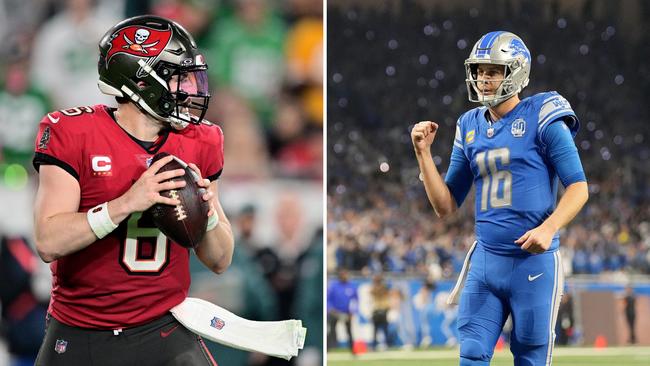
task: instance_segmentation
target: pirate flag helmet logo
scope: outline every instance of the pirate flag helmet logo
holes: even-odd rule
[[[172,32],[171,27],[164,30],[158,30],[153,28],[140,26],[128,26],[115,32],[109,41],[110,47],[107,56],[106,68],[110,64],[110,60],[115,54],[123,52],[135,56],[143,57],[150,66],[155,63],[157,58],[167,45],[172,36]],[[143,76],[142,66],[138,71],[139,78]]]

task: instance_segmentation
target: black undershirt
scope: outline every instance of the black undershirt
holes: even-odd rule
[[[139,145],[145,150],[150,153],[154,153],[158,150],[157,148],[153,149],[151,148],[159,141],[146,141],[140,140],[136,138],[126,131],[117,121],[115,114],[116,108],[108,107],[107,111],[109,115],[113,120],[131,139]],[[168,129],[163,129],[160,133],[160,135],[164,135],[169,133]],[[157,146],[160,147],[164,141]]]
[[[155,142],[153,141],[143,141],[131,136],[132,139],[146,150],[149,151],[149,149],[153,146]]]

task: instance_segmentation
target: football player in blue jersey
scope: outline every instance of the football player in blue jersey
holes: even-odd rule
[[[518,95],[528,83],[531,65],[530,52],[519,37],[509,32],[498,31],[486,34],[476,43],[465,63],[469,100],[482,105],[463,114],[458,120],[448,171],[444,180],[433,162],[430,149],[438,130],[438,123],[427,121],[416,123],[411,135],[427,195],[437,215],[444,218],[454,213],[463,202],[473,182],[476,186],[476,241],[471,248],[449,302],[455,302],[461,290],[458,323],[460,346],[460,365],[489,365],[497,339],[508,316],[512,315],[513,325],[510,347],[516,366],[550,365],[554,339],[554,325],[564,285],[559,250],[559,230],[573,219],[588,199],[588,190],[585,176],[573,138],[579,127],[578,119],[567,100],[556,92],[543,92],[521,100]],[[558,180],[566,189],[557,205]]]

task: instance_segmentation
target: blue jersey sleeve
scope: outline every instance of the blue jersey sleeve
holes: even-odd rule
[[[330,284],[330,285],[327,290],[327,309],[328,311],[335,308],[333,303],[334,301],[334,284]]]
[[[445,178],[445,182],[449,188],[450,191],[455,200],[458,207],[460,207],[467,195],[473,183],[473,175],[470,167],[470,163],[463,151],[455,143],[452,151],[449,168]]]
[[[573,133],[561,119],[550,123],[542,132],[540,139],[545,147],[546,156],[559,176],[560,180],[565,187],[575,182],[586,181],[586,179],[577,149],[573,141]]]
[[[543,133],[545,128],[554,122],[560,119],[564,121],[572,133],[572,136],[575,136],[579,128],[579,121],[569,102],[557,92],[550,92],[546,93],[541,93],[537,95],[539,105],[538,126],[538,132]]]

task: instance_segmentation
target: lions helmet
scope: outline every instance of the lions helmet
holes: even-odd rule
[[[497,31],[484,34],[474,46],[468,58],[465,62],[466,76],[466,82],[469,100],[473,102],[478,102],[488,107],[493,107],[519,93],[528,85],[531,65],[531,54],[521,39],[513,33],[502,31]],[[504,66],[504,76],[499,87],[493,95],[482,96],[477,85],[477,70],[479,64],[495,64]]]
[[[199,124],[205,115],[210,97],[208,85],[207,66],[202,55],[198,53],[197,46],[192,36],[181,26],[175,22],[161,17],[146,15],[130,18],[119,23],[109,30],[102,38],[99,44],[100,55],[98,65],[99,78],[98,86],[103,93],[128,100],[133,103],[143,112],[160,121],[170,123],[175,129],[182,129],[190,123]]]

